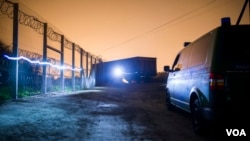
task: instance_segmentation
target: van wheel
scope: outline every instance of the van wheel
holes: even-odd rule
[[[168,92],[166,92],[166,105],[168,110],[171,111],[175,108],[174,107],[171,103],[170,100],[170,93]]]
[[[198,99],[195,99],[192,103],[191,108],[192,122],[194,131],[198,134],[203,134],[204,132],[204,122],[202,118],[201,111],[201,109],[200,104]]]

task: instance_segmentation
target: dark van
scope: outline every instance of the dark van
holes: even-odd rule
[[[228,125],[232,121],[238,120],[236,123],[242,119],[247,119],[246,115],[248,115],[247,111],[249,106],[248,102],[250,102],[248,98],[250,94],[250,35],[250,25],[231,25],[230,19],[227,19],[228,23],[223,23],[221,26],[214,29],[184,47],[177,55],[173,63],[172,67],[168,66],[164,66],[164,70],[169,73],[166,85],[166,104],[169,110],[170,110],[176,107],[191,113],[194,130],[198,133],[205,131],[207,123],[218,121],[228,121]],[[232,128],[242,128],[236,126]]]

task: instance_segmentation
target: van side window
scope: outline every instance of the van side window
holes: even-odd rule
[[[188,62],[188,66],[190,67],[202,64],[204,64],[206,60],[207,56],[208,49],[212,42],[211,41],[211,36],[207,35],[204,37],[192,44],[192,48],[193,47],[190,54],[190,58]]]
[[[191,47],[188,47],[186,48],[179,53],[176,58],[173,65],[172,70],[179,71],[177,70],[182,70],[186,68],[187,68],[187,63],[189,54]]]
[[[179,53],[176,57],[172,66],[172,70],[177,70],[178,68],[177,69],[177,64],[179,60],[180,56],[180,55]]]
[[[182,70],[186,68],[187,68],[187,66],[189,58],[190,52],[192,48],[192,46],[189,46],[187,47],[180,52],[176,57],[176,58],[172,67],[172,70]]]
[[[191,46],[185,47],[185,48],[181,53],[181,55],[179,59],[178,64],[177,64],[180,69],[182,69],[182,70],[187,68],[189,58],[191,49],[192,49],[192,44]]]

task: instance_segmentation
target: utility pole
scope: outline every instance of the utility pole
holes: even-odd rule
[[[241,20],[247,5],[248,3],[249,5],[249,17],[250,15],[250,0],[245,0],[245,2],[243,6],[240,14],[236,23],[236,25],[240,25],[239,24]]]

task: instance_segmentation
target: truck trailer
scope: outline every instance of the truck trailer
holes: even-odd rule
[[[122,82],[126,83],[141,82],[149,81],[152,77],[157,75],[157,63],[156,58],[150,57],[130,57],[132,58],[128,58],[117,60],[105,62],[101,62],[97,64],[96,64],[95,68],[96,72],[96,85],[101,85],[109,83],[115,83]]]

